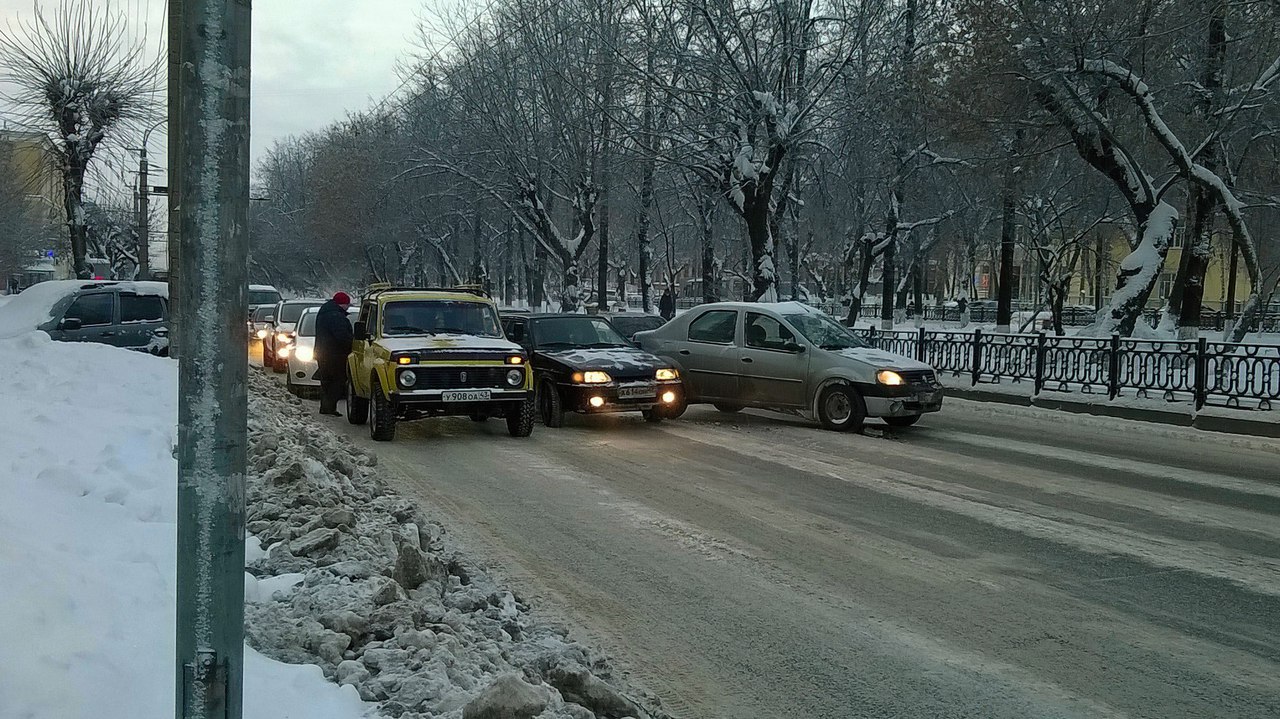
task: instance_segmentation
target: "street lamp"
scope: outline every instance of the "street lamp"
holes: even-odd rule
[[[139,216],[137,221],[138,229],[139,253],[138,278],[144,280],[150,279],[149,230],[149,187],[147,153],[148,142],[150,134],[168,121],[168,116],[148,127],[144,132],[139,150],[139,158],[138,182],[139,188],[138,209]]]

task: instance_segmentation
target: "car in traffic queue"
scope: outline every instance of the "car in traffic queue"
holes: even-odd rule
[[[267,305],[251,310],[247,326],[250,341],[256,340],[260,341],[265,340],[273,325],[274,317],[275,305]]]
[[[292,348],[287,357],[286,370],[286,386],[291,393],[301,396],[310,390],[319,388],[321,383],[317,376],[318,366],[315,355],[316,323],[319,307],[305,309],[299,319],[294,335]],[[352,306],[347,313],[348,320],[354,325],[359,312],[358,307]]]
[[[529,354],[533,366],[538,407],[543,423],[548,427],[561,427],[566,412],[590,414],[638,411],[650,422],[660,422],[666,415],[666,408],[680,406],[683,401],[683,388],[678,370],[671,364],[630,344],[607,319],[598,315],[564,314],[533,314],[505,318],[504,328],[509,338],[521,344]]]
[[[312,307],[319,307],[326,300],[310,298],[304,299],[281,300],[275,307],[269,330],[263,341],[263,364],[277,372],[285,372],[288,355],[291,350],[297,323],[303,311]]]
[[[637,334],[638,346],[674,364],[681,372],[689,403],[710,403],[723,412],[736,412],[749,407],[781,411],[816,420],[831,430],[858,431],[867,417],[878,417],[894,428],[914,425],[924,414],[941,410],[944,392],[934,368],[919,361],[871,347],[845,327],[817,309],[799,302],[767,303],[724,303],[703,304],[673,319],[658,330]]]
[[[504,337],[495,304],[483,290],[463,288],[400,288],[375,284],[361,299],[361,310],[354,327],[353,351],[348,359],[347,417],[352,424],[369,424],[371,437],[379,442],[394,439],[398,421],[443,416],[470,416],[475,422],[502,416],[512,437],[530,436],[536,413],[531,372],[524,348]]]
[[[632,312],[619,311],[598,313],[598,316],[608,319],[618,331],[630,342],[634,341],[634,336],[640,332],[654,330],[664,325],[667,321],[662,316],[640,312]]]
[[[247,294],[248,312],[251,317],[257,310],[263,307],[268,307],[273,308],[282,301],[282,296],[278,289],[271,285],[257,284],[249,284]]]

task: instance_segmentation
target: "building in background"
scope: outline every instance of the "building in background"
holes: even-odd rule
[[[62,230],[65,226],[60,173],[54,143],[45,133],[0,127],[0,167],[4,168],[6,176],[0,190],[4,195],[0,200],[0,270],[6,278],[5,289],[10,292],[17,291],[41,281],[71,278],[71,260],[67,237]]]

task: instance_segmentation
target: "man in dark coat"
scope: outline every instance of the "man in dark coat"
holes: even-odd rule
[[[352,350],[353,330],[346,313],[352,302],[346,292],[336,292],[332,299],[321,305],[316,317],[314,353],[318,367],[317,376],[321,383],[320,415],[338,416],[337,403],[345,393],[347,359]]]
[[[675,316],[675,304],[673,295],[670,287],[666,287],[659,303],[659,313],[662,318],[669,320]]]

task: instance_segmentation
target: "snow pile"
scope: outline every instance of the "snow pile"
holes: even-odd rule
[[[393,717],[467,719],[491,717],[589,718],[662,717],[653,697],[638,701],[613,687],[607,663],[593,660],[587,649],[567,639],[564,631],[533,621],[526,606],[449,547],[443,528],[381,483],[375,473],[376,459],[313,422],[309,412],[277,383],[257,373],[251,374],[249,505],[248,528],[268,549],[254,553],[247,584],[246,631],[250,643],[265,654],[285,661],[317,663],[331,679],[356,688],[365,700],[379,702],[383,713]]]
[[[100,344],[56,343],[39,331],[15,338],[0,339],[0,366],[5,367],[0,406],[0,477],[5,478],[5,498],[0,504],[0,607],[0,717],[39,719],[132,719],[173,715],[176,537],[176,463],[172,453],[176,437],[176,363]],[[288,667],[246,650],[246,717],[257,719],[354,719],[369,709],[352,691],[324,682],[317,667]]]

